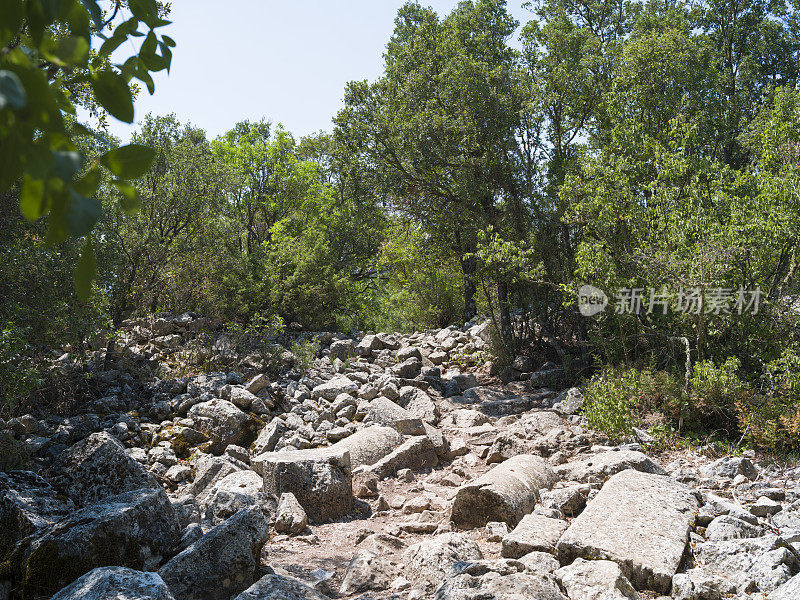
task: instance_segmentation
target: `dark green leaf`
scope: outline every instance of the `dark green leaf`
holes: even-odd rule
[[[102,163],[115,175],[121,179],[134,179],[142,176],[148,171],[155,155],[155,151],[151,148],[137,144],[131,144],[113,149],[104,154],[101,158]]]
[[[91,238],[87,238],[78,263],[73,274],[76,292],[79,298],[84,301],[89,300],[91,289],[91,284],[96,274],[96,261],[93,249]]]
[[[92,86],[98,101],[110,114],[121,121],[128,123],[133,122],[134,115],[132,94],[124,78],[113,70],[105,70],[94,74],[92,81]]]
[[[102,12],[96,0],[81,0],[81,2],[87,10],[96,28],[99,30],[103,26]]]
[[[66,215],[68,229],[70,234],[75,237],[80,237],[87,234],[95,224],[99,218],[102,210],[102,204],[98,199],[83,196],[74,190],[70,194],[69,205]]]
[[[15,73],[5,70],[0,70],[0,110],[8,107],[18,110],[24,107],[27,100],[24,88],[20,79]]]
[[[109,56],[128,38],[124,35],[117,35],[116,32],[113,36],[108,39],[100,46],[99,53],[102,56]]]
[[[155,26],[159,19],[158,16],[158,8],[155,0],[129,0],[129,7],[132,14],[140,20],[145,22],[151,27]]]
[[[24,16],[24,6],[22,0],[0,0],[0,47],[4,47],[13,39],[17,36],[20,30]]]
[[[91,196],[95,194],[99,186],[101,179],[101,174],[99,169],[95,167],[87,172],[84,176],[73,184],[75,191],[84,196]]]
[[[21,211],[26,218],[31,221],[37,220],[47,212],[47,207],[44,196],[45,186],[43,179],[34,179],[26,174],[23,180],[20,192],[20,205]]]
[[[122,181],[114,181],[115,186],[117,187],[121,194],[120,204],[123,211],[128,214],[132,214],[138,211],[141,205],[141,199],[137,189],[132,185]]]
[[[171,37],[164,35],[161,37],[165,44],[171,47],[175,47],[176,43]]]
[[[80,169],[83,161],[80,153],[73,151],[55,151],[53,154],[53,174],[65,182],[70,182],[72,178]]]
[[[50,48],[44,51],[45,57],[55,64],[62,66],[76,66],[85,65],[88,58],[89,50],[89,43],[86,38],[74,36],[70,36],[53,42]]]

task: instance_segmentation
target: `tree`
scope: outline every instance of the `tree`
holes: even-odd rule
[[[167,36],[157,36],[155,30],[168,24],[162,17],[168,10],[153,0],[114,0],[106,4],[93,0],[62,0],[54,3],[41,0],[4,0],[0,6],[0,193],[19,184],[20,209],[30,221],[48,215],[47,240],[56,244],[71,236],[77,238],[86,236],[81,259],[75,272],[75,280],[80,296],[87,297],[95,269],[92,238],[87,236],[100,216],[101,204],[95,195],[101,180],[101,167],[112,173],[123,207],[133,210],[138,202],[135,190],[128,182],[147,171],[153,151],[136,144],[110,149],[88,164],[75,142],[75,136],[88,133],[88,129],[66,115],[75,115],[77,105],[95,111],[103,111],[124,122],[133,122],[133,98],[131,79],[139,79],[153,94],[154,86],[150,73],[169,69],[174,41]],[[133,37],[144,37],[137,53],[121,63],[111,63],[112,52]],[[117,18],[124,7],[131,12],[131,17],[121,22]],[[91,48],[94,39],[103,40],[98,49]]]

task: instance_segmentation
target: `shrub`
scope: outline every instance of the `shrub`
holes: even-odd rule
[[[31,359],[26,355],[28,347],[23,330],[11,324],[7,324],[0,331],[0,414],[4,413],[11,414],[24,396],[40,383],[40,376]]]
[[[296,357],[296,365],[304,374],[309,372],[312,367],[320,349],[320,342],[316,339],[311,340],[299,340],[291,344],[291,353]]]

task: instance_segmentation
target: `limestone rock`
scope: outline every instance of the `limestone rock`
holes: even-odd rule
[[[274,526],[276,532],[292,535],[296,535],[302,533],[308,527],[308,518],[305,511],[292,493],[283,493],[280,498],[279,502]]]
[[[483,558],[482,554],[476,543],[465,534],[455,533],[446,533],[424,541],[409,547],[404,554],[405,562],[404,576],[412,581],[421,581],[431,586],[438,586],[446,576],[454,574],[456,563],[467,561],[479,560]]]
[[[556,544],[569,525],[566,521],[554,519],[535,514],[529,514],[524,516],[517,526],[502,539],[502,556],[508,558],[519,558],[531,552],[535,551],[555,553]]]
[[[520,455],[506,461],[497,466],[474,481],[461,487],[455,498],[452,510],[452,520],[458,528],[466,528],[483,527],[488,521],[502,521],[513,527],[517,525],[523,516],[531,512],[539,498],[539,490],[543,488],[551,488],[558,478],[546,461],[539,457],[530,455]]]
[[[196,404],[189,409],[188,416],[195,421],[203,431],[211,435],[214,445],[220,453],[228,444],[234,444],[246,446],[252,441],[255,433],[252,429],[254,425],[249,416],[230,401],[214,399]]]
[[[277,496],[291,491],[305,510],[311,523],[322,523],[342,516],[350,512],[353,503],[351,462],[348,450],[334,451],[328,448],[266,453],[259,457],[263,462],[263,491]]]
[[[177,600],[226,600],[248,588],[254,581],[260,562],[261,551],[268,537],[268,522],[263,512],[257,508],[247,508],[215,527],[160,568],[158,572]]]
[[[99,567],[87,573],[52,596],[52,600],[175,600],[169,589],[157,573],[136,571],[125,567],[113,567]]]
[[[607,451],[556,467],[555,471],[565,479],[582,482],[597,481],[601,482],[616,474],[629,469],[651,474],[666,475],[666,471],[659,465],[643,453],[631,450],[621,450],[617,451]]]
[[[263,577],[247,589],[234,598],[234,600],[329,600],[329,598],[307,585],[295,579],[275,574],[270,574]]]
[[[385,397],[379,396],[372,401],[364,419],[364,424],[376,424],[394,428],[399,432],[405,435],[424,435],[424,429],[422,420],[417,416],[413,415],[399,405]]]
[[[361,430],[339,441],[331,447],[337,451],[348,451],[350,455],[351,466],[354,469],[362,465],[372,465],[389,454],[401,444],[403,439],[395,428],[376,425]]]
[[[23,593],[50,594],[58,590],[94,568],[111,564],[143,570],[155,568],[163,557],[168,555],[180,538],[179,524],[172,505],[161,488],[136,490],[109,497],[98,503],[74,512],[52,526],[37,537],[25,541],[13,552],[10,561],[16,568],[19,586]]]
[[[435,467],[439,461],[433,444],[429,437],[423,436],[412,436],[390,453],[372,465],[359,467],[356,477],[367,477],[372,473],[380,479],[392,476],[402,469],[409,469],[416,472]]]
[[[341,595],[350,595],[371,590],[378,591],[384,590],[389,588],[393,580],[400,576],[400,568],[385,558],[366,549],[361,548],[357,550],[349,563],[343,579],[340,591]]]
[[[698,507],[697,501],[689,488],[667,477],[629,469],[611,477],[582,513],[574,520],[557,545],[561,564],[570,564],[575,558],[606,559],[618,563],[626,576],[637,589],[647,588],[666,593],[670,589],[672,577],[678,570]]]
[[[639,596],[621,570],[617,563],[605,560],[597,560],[587,561],[579,558],[575,562],[556,571],[556,576],[566,590],[570,600],[638,600]]]
[[[111,496],[142,488],[161,489],[157,479],[141,464],[128,455],[124,447],[116,438],[105,432],[90,435],[61,454],[51,470],[51,483],[81,506],[86,506]]]

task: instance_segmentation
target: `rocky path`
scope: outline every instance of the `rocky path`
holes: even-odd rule
[[[183,315],[128,323],[113,358],[96,349],[88,372],[103,393],[70,416],[31,415],[1,423],[0,427],[33,450],[35,469],[0,473],[0,598],[108,598],[182,600],[320,600],[324,598],[478,600],[593,600],[754,598],[782,600],[800,599],[800,489],[796,471],[758,463],[754,456],[710,457],[687,449],[650,457],[643,438],[616,446],[586,428],[579,411],[583,399],[578,389],[559,392],[561,372],[552,365],[521,358],[497,376],[489,365],[474,373],[462,366],[485,351],[489,328],[484,324],[406,335],[317,335],[320,353],[308,373],[290,365],[297,359],[278,345],[270,348],[283,364],[279,377],[265,378],[265,355],[238,356],[224,334],[206,351],[193,343],[202,320]],[[177,377],[192,359],[217,370]],[[68,365],[69,354],[56,359]]]

